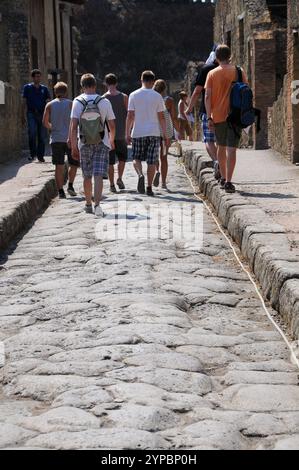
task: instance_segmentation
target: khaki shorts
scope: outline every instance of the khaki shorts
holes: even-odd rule
[[[215,132],[217,145],[220,146],[234,148],[238,148],[240,143],[242,129],[238,128],[234,130],[227,122],[223,122],[221,123],[216,123],[215,126]]]
[[[185,132],[189,138],[192,134],[192,129],[189,123],[189,121],[179,118],[180,133],[184,135],[185,135]]]

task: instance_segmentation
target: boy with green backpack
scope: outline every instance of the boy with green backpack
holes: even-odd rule
[[[71,127],[70,134],[71,138],[72,156],[76,161],[80,159],[84,182],[84,189],[86,201],[85,211],[88,213],[93,213],[92,204],[92,178],[94,178],[94,201],[95,205],[94,212],[97,217],[103,217],[103,213],[100,204],[103,188],[103,178],[108,174],[109,154],[110,150],[114,149],[115,129],[115,116],[110,102],[96,93],[96,80],[94,76],[90,74],[84,74],[81,79],[82,94],[74,100],[71,115]],[[78,138],[78,127],[79,129],[79,141]]]

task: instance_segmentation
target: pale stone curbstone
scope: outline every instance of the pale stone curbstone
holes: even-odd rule
[[[263,293],[270,301],[272,306],[279,311],[291,329],[291,333],[298,339],[299,333],[299,286],[299,259],[290,252],[288,240],[283,227],[278,224],[274,224],[270,216],[246,199],[237,194],[229,195],[220,189],[214,178],[210,167],[213,163],[204,151],[192,150],[188,149],[184,153],[188,167],[198,179],[201,191],[209,200],[215,209],[219,219],[223,226],[228,229],[229,234],[239,246],[243,255],[249,262],[251,268],[262,286]]]

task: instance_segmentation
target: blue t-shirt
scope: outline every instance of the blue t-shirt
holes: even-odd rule
[[[45,85],[41,85],[37,88],[32,83],[24,86],[23,93],[23,97],[26,99],[28,112],[38,113],[43,114],[47,101],[51,99],[49,90]]]

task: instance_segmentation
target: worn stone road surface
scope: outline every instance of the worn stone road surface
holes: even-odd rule
[[[1,368],[2,382],[0,401],[0,448],[67,449],[295,449],[299,449],[299,400],[298,371],[291,363],[287,347],[267,318],[250,282],[237,264],[225,240],[208,214],[204,212],[204,243],[202,247],[171,240],[137,240],[100,241],[95,235],[96,219],[82,212],[83,202],[69,199],[65,201],[55,201],[7,255],[3,256],[0,274],[0,313],[1,335],[6,355]],[[131,191],[123,192],[118,198],[146,208],[149,203],[164,206],[192,200],[192,191],[182,169],[172,160],[170,193],[160,191],[155,200],[135,194],[136,180],[132,168],[128,168],[126,182]],[[104,208],[108,216],[116,211],[117,198],[113,195],[104,199]]]

